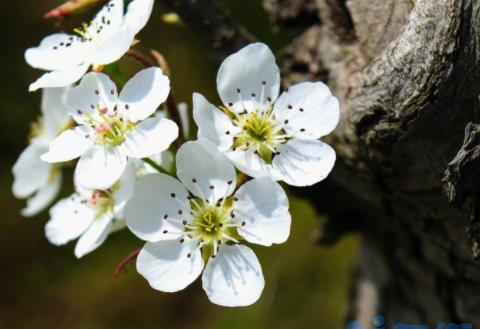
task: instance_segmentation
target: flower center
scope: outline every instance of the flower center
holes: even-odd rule
[[[237,226],[242,225],[235,222],[232,207],[232,199],[225,202],[220,202],[216,204],[212,204],[197,198],[191,198],[190,201],[192,208],[192,214],[193,218],[191,222],[185,225],[185,233],[194,239],[198,240],[202,247],[202,254],[205,259],[216,254],[218,246],[223,243],[233,242],[237,243],[241,238],[237,231]]]
[[[289,140],[290,136],[283,130],[283,125],[275,121],[272,115],[272,106],[268,110],[260,112],[242,113],[238,114],[228,109],[228,114],[232,119],[233,124],[241,129],[234,138],[233,149],[246,150],[252,150],[262,158],[265,162],[270,163],[272,162],[274,156],[279,153],[277,150],[278,145],[285,143]]]
[[[103,191],[104,190],[96,190],[92,191],[91,197],[82,201],[87,204],[87,205],[95,209],[96,213],[96,218],[98,219],[103,215],[110,212],[113,213],[115,204],[113,194],[114,190],[118,189],[118,183],[111,188],[111,189]]]
[[[126,140],[126,133],[134,128],[134,124],[120,116],[116,113],[108,114],[106,109],[100,109],[97,116],[86,114],[86,118],[84,122],[92,127],[95,132],[95,144],[104,146],[108,145],[113,146],[119,146]]]

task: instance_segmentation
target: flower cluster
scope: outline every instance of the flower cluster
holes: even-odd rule
[[[152,11],[153,0],[132,0],[124,14],[123,0],[110,0],[89,24],[75,30],[76,34],[56,34],[46,37],[39,46],[26,50],[26,61],[33,67],[48,71],[30,86],[30,90],[43,89],[42,116],[32,127],[29,146],[21,154],[13,168],[15,196],[28,199],[22,215],[33,216],[49,206],[57,197],[62,183],[62,168],[75,165],[74,180],[75,192],[50,207],[50,218],[45,227],[46,238],[56,246],[77,239],[74,256],[81,257],[99,247],[111,233],[127,227],[134,235],[146,242],[136,258],[136,269],[155,290],[174,292],[185,288],[201,275],[203,288],[211,302],[225,306],[244,306],[252,304],[261,296],[265,283],[260,263],[251,248],[252,244],[268,246],[285,242],[290,234],[291,219],[288,197],[280,183],[296,186],[312,185],[326,178],[334,166],[335,151],[319,139],[335,129],[339,119],[339,103],[323,82],[304,82],[292,86],[280,94],[280,73],[273,54],[265,44],[254,43],[227,57],[221,65],[217,77],[217,86],[222,105],[214,106],[198,93],[193,93],[193,120],[199,129],[197,139],[189,142],[189,113],[184,104],[171,104],[169,77],[158,67],[148,67],[138,72],[117,91],[117,84],[102,69],[127,54],[137,34],[145,25]]]

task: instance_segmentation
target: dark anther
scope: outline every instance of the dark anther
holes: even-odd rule
[[[183,213],[183,212],[180,208],[178,211],[179,216],[180,215],[184,214]]]
[[[196,178],[192,178],[192,182],[195,183],[197,182],[197,179]]]
[[[162,217],[165,219],[169,218],[168,217],[168,214],[166,214]]]
[[[292,109],[292,105],[288,105],[287,107],[288,109]]]
[[[98,95],[99,95],[99,90],[97,90],[99,89],[95,90],[95,94]]]
[[[187,223],[186,219],[185,221],[184,219],[182,222],[183,225],[186,225]]]
[[[173,198],[175,198],[176,194],[175,193],[171,193],[170,196]]]
[[[232,180],[230,180],[226,183],[229,185],[231,185],[233,183]]]
[[[241,91],[240,88],[237,88],[236,91],[238,93],[242,92]]]
[[[288,124],[289,120],[285,120],[284,123],[284,124]]]
[[[164,234],[168,233],[168,231],[166,230],[164,230],[163,233]]]
[[[241,226],[245,226],[246,224],[246,222],[244,221],[242,221]]]
[[[215,188],[213,187],[215,186],[211,185],[208,187],[212,190]]]

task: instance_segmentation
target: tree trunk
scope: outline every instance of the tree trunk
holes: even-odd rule
[[[390,328],[393,323],[423,323],[435,328],[438,322],[470,322],[480,327],[480,264],[476,259],[480,253],[480,202],[480,126],[478,126],[480,82],[480,0],[266,0],[266,5],[277,24],[295,24],[295,18],[284,19],[281,13],[295,7],[299,17],[312,10],[312,4],[316,5],[319,19],[283,51],[284,76],[290,77],[288,83],[320,78],[326,81],[340,100],[342,117],[340,125],[328,140],[336,149],[338,158],[336,167],[328,180],[310,189],[297,191],[309,197],[320,211],[329,214],[329,219],[319,243],[332,243],[346,231],[360,231],[362,241],[358,268],[353,285],[350,317],[361,322],[364,328],[371,328],[374,314],[384,315]],[[306,12],[298,9],[301,3]]]
[[[325,181],[311,188],[295,191],[310,198],[319,211],[330,218],[318,243],[331,244],[348,231],[360,232],[362,239],[357,271],[352,287],[350,319],[359,320],[365,329],[372,327],[372,319],[375,314],[384,314],[389,328],[395,323],[423,323],[435,328],[438,322],[470,322],[480,327],[480,263],[476,260],[480,255],[480,137],[479,114],[480,68],[480,0],[264,0],[264,5],[277,25],[310,25],[282,53],[284,77],[287,85],[299,81],[321,79],[328,83],[341,103],[341,122],[333,134],[325,139],[337,150],[337,163],[330,177]],[[240,29],[212,0],[163,0],[210,43],[213,50],[222,55],[249,42]]]

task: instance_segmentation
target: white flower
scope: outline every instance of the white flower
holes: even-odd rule
[[[123,210],[126,203],[131,196],[134,188],[136,178],[134,166],[129,164],[119,181],[111,188],[107,190],[87,190],[77,186],[77,192],[68,197],[61,200],[50,209],[50,219],[45,227],[45,233],[48,240],[53,244],[59,246],[78,238],[74,252],[75,256],[79,258],[99,247],[107,238],[108,234],[125,226],[123,219]]]
[[[224,105],[220,110],[211,104],[200,94],[193,94],[193,108],[194,118],[199,128],[198,137],[207,139],[214,143],[221,151],[225,152],[238,169],[253,177],[268,175],[278,180],[282,180],[291,185],[304,186],[315,184],[325,178],[331,170],[335,161],[335,152],[330,146],[317,139],[328,134],[335,128],[339,120],[339,104],[326,85],[320,82],[307,82],[297,84],[291,87],[278,98],[280,83],[279,69],[275,62],[274,56],[265,44],[255,43],[245,47],[229,57],[221,64],[217,77],[217,90]]]
[[[139,72],[125,84],[122,92],[118,96],[115,84],[104,74],[91,72],[84,76],[78,86],[72,89],[68,96],[68,103],[70,107],[70,112],[74,119],[80,125],[62,133],[51,144],[48,152],[42,155],[41,159],[51,163],[67,161],[80,157],[75,172],[75,178],[80,186],[89,189],[107,190],[122,174],[127,163],[127,157],[136,158],[144,158],[163,151],[178,137],[178,127],[173,121],[158,117],[149,117],[167,97],[170,89],[168,79],[159,68],[149,68]]]
[[[260,296],[264,287],[264,280],[260,264],[253,251],[243,244],[248,242],[269,246],[275,243],[283,243],[289,236],[291,220],[288,208],[288,200],[284,191],[275,181],[268,177],[256,178],[246,183],[235,192],[236,182],[235,169],[228,159],[209,142],[202,140],[186,143],[179,149],[176,159],[178,180],[163,174],[152,174],[144,176],[138,180],[134,195],[125,208],[125,219],[130,230],[140,238],[147,241],[137,259],[137,271],[146,278],[153,288],[161,291],[172,292],[184,289],[200,275],[205,265],[202,278],[203,287],[212,302],[224,306],[245,306],[254,303]]]
[[[34,91],[40,88],[65,86],[79,80],[87,71],[90,65],[105,65],[116,61],[125,54],[130,47],[137,33],[144,27],[150,16],[153,5],[153,0],[135,0],[130,3],[125,14],[123,8],[123,0],[110,0],[97,14],[91,23],[76,31],[78,35],[59,33],[51,35],[43,39],[38,47],[27,49],[25,56],[27,63],[32,67],[48,71],[36,81],[30,85],[29,90]]]
[[[67,128],[72,120],[68,112],[68,107],[66,103],[67,93],[71,87],[64,88],[45,88],[43,92],[41,107],[42,115],[38,121],[32,125],[30,145],[22,152],[13,167],[14,182],[12,187],[13,193],[17,198],[28,198],[27,207],[21,210],[22,216],[33,216],[37,214],[47,207],[54,199],[60,190],[62,178],[62,174],[59,166],[43,162],[39,157],[48,150],[48,146],[58,134]]]

